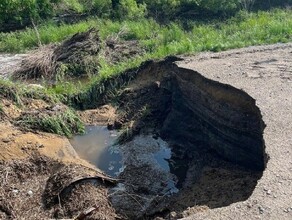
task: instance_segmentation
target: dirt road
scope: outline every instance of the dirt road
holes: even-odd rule
[[[185,60],[178,62],[179,66],[195,70],[210,79],[234,86],[245,91],[255,99],[257,105],[260,109],[266,126],[264,133],[266,151],[270,158],[268,162],[262,178],[259,181],[253,193],[248,200],[236,203],[226,207],[206,210],[199,212],[192,208],[188,210],[189,215],[186,219],[250,219],[292,219],[292,43],[288,44],[281,44],[266,46],[253,47],[218,53],[203,53],[193,57],[184,57]]]
[[[22,61],[27,55],[28,54],[0,54],[0,79],[2,78],[6,78],[16,70],[19,68]]]

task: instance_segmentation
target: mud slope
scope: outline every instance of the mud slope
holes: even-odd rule
[[[255,47],[219,53],[204,53],[194,57],[185,57],[183,61],[177,63],[179,66],[185,68],[194,70],[200,72],[203,76],[221,83],[228,84],[240,89],[246,92],[255,99],[256,103],[260,110],[266,125],[264,132],[264,136],[266,151],[270,158],[267,164],[267,167],[263,174],[250,198],[243,202],[239,202],[223,208],[211,209],[203,212],[199,212],[195,209],[190,208],[188,211],[189,217],[186,219],[292,219],[292,146],[291,142],[292,124],[292,44],[279,44],[279,45]]]

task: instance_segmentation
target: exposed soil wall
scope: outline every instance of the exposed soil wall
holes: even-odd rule
[[[181,213],[187,208],[183,203],[189,199],[188,206],[199,204],[214,208],[229,205],[235,202],[246,200],[251,194],[266,165],[265,147],[263,138],[264,124],[260,111],[255,104],[255,100],[245,92],[228,85],[207,79],[198,72],[178,67],[175,63],[180,58],[169,57],[161,61],[147,61],[137,69],[133,69],[118,76],[103,81],[84,94],[73,99],[74,104],[83,108],[95,108],[112,101],[117,105],[117,115],[112,127],[124,128],[126,132],[121,137],[123,155],[131,155],[128,159],[124,158],[126,166],[120,176],[124,185],[114,192],[111,200],[116,211],[125,218],[138,219],[146,216],[152,218],[158,213],[173,211]],[[160,195],[157,190],[161,192],[167,191],[166,175],[154,166],[150,166],[139,157],[131,147],[136,145],[146,151],[156,144],[147,144],[137,145],[137,135],[148,135],[165,140],[172,149],[172,161],[175,165],[169,167],[173,172],[179,168],[177,185],[181,190],[178,194],[170,195]],[[218,194],[215,185],[221,183],[225,191]],[[204,185],[215,186],[212,190],[205,189]],[[228,193],[228,189],[232,189],[232,194]],[[140,162],[134,163],[135,158]],[[148,185],[146,180],[151,181]]]
[[[255,170],[263,170],[265,166],[265,162],[264,143],[262,135],[265,126],[259,109],[255,104],[255,100],[246,93],[229,85],[219,83],[208,79],[199,74],[198,72],[178,67],[173,61],[179,58],[171,57],[162,61],[156,62],[146,62],[136,69],[128,72],[104,82],[102,87],[107,88],[100,93],[97,89],[92,89],[88,95],[87,101],[79,97],[74,100],[81,100],[80,105],[84,108],[96,107],[104,102],[108,99],[107,92],[112,89],[109,85],[113,84],[120,88],[120,96],[116,99],[119,103],[120,119],[121,123],[126,123],[130,121],[135,121],[132,127],[134,133],[139,131],[144,128],[149,127],[157,129],[162,137],[165,138],[174,145],[183,146],[189,148],[196,146],[196,150],[213,151],[225,159]],[[140,110],[146,107],[148,108],[147,113],[137,114]],[[83,106],[91,100],[90,105]],[[128,83],[127,87],[121,86]]]
[[[264,125],[260,111],[255,104],[255,100],[246,93],[231,86],[212,81],[203,77],[197,72],[180,68],[174,68],[175,72],[175,78],[172,102],[173,110],[171,111],[163,125],[162,131],[171,141],[184,143],[186,139],[189,147],[201,145],[204,148],[208,147],[226,159],[252,169],[259,170],[263,170],[265,166],[263,133]]]
[[[197,211],[195,207],[188,210],[186,216],[191,215],[187,219],[195,219],[199,220],[208,219],[212,220],[223,219],[284,219],[290,220],[292,215],[290,204],[292,203],[291,166],[292,157],[291,150],[291,140],[292,122],[291,118],[292,100],[292,88],[291,84],[292,80],[292,64],[291,60],[292,44],[289,43],[285,44],[281,44],[257,46],[217,53],[202,53],[192,57],[185,57],[183,61],[177,62],[178,66],[198,71],[199,73],[208,78],[224,84],[229,84],[246,92],[256,100],[256,104],[259,108],[264,121],[266,125],[263,136],[265,143],[265,150],[270,157],[261,178],[258,179],[252,193],[248,198],[225,207],[216,208],[203,211]],[[218,189],[218,192],[222,190],[221,180],[219,184],[215,184]],[[232,187],[229,187],[229,191],[233,191]],[[223,198],[226,193],[222,193]]]

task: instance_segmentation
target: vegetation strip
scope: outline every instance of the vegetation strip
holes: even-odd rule
[[[34,25],[23,30],[9,33],[0,32],[0,52],[16,53],[38,48],[39,53],[34,52],[35,57],[39,57],[39,54],[49,54],[45,48],[60,48],[63,44],[59,44],[78,32],[84,32],[92,28],[97,29],[100,42],[98,46],[98,53],[92,55],[80,64],[73,62],[59,65],[56,71],[58,73],[54,83],[42,80],[43,88],[34,88],[18,83],[0,80],[0,95],[10,100],[22,109],[23,99],[40,99],[48,103],[52,108],[59,103],[64,103],[74,108],[83,109],[91,108],[108,101],[115,102],[115,97],[119,96],[119,89],[127,85],[135,76],[138,69],[143,67],[141,63],[153,59],[160,59],[170,55],[191,54],[203,51],[218,51],[255,45],[291,42],[292,38],[292,16],[291,9],[274,9],[270,11],[247,12],[252,8],[245,6],[243,11],[239,11],[240,7],[233,8],[228,4],[215,13],[215,7],[210,7],[211,3],[204,3],[197,1],[196,11],[202,15],[208,9],[212,16],[207,13],[207,19],[202,19],[198,16],[177,17],[177,21],[170,18],[174,15],[180,14],[187,1],[182,1],[178,4],[174,4],[175,1],[168,1],[169,5],[173,7],[174,11],[161,7],[164,3],[156,3],[148,1],[142,1],[126,0],[118,1],[118,8],[114,8],[114,5],[106,6],[111,1],[107,1],[103,7],[108,7],[108,15],[97,13],[92,13],[96,5],[92,5],[90,10],[76,0],[71,0],[72,10],[81,13],[85,12],[89,15],[95,14],[97,17],[91,17],[76,23],[58,23],[48,20],[39,20],[45,13],[50,19],[54,14],[42,12],[45,6],[30,9],[40,11],[39,18],[34,14],[28,13]],[[69,136],[76,132],[82,132],[84,128],[74,109],[64,108],[65,112],[60,112],[56,115],[45,110],[48,114],[41,118],[29,113],[19,117],[19,123],[24,123],[29,128],[37,128],[47,131]],[[118,50],[109,55],[108,51],[112,46],[110,42],[119,42],[115,45],[130,45],[139,49],[130,51],[126,56]],[[81,82],[77,79],[71,80],[64,74],[71,71],[71,75],[77,75],[83,72],[88,79]],[[0,4],[0,11],[4,8],[11,10],[15,5],[9,5],[6,0]],[[154,6],[162,9],[158,17],[153,16]],[[38,59],[39,63],[38,69],[42,69],[46,63]],[[48,7],[56,15],[63,14],[54,8]],[[115,53],[123,59],[108,59]],[[159,18],[163,13],[167,15],[164,22]],[[0,111],[4,116],[3,103],[0,103]],[[0,17],[0,23],[6,19],[3,13]],[[193,9],[195,1],[188,1]],[[29,9],[28,6],[23,6],[23,10]],[[54,2],[58,5],[62,0]],[[54,67],[56,61],[52,59]],[[260,3],[255,0],[255,5]],[[148,7],[143,9],[143,4]],[[27,65],[28,70],[32,65]],[[36,73],[34,68],[31,73]],[[47,58],[48,63],[52,60]],[[44,76],[50,74],[45,72]],[[257,6],[253,9],[261,8]],[[285,5],[283,1],[281,6]],[[148,15],[143,13],[147,11]],[[124,44],[120,42],[129,42]]]

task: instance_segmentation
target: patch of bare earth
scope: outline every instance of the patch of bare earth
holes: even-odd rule
[[[24,99],[22,109],[9,100],[3,98],[0,102],[2,106],[0,128],[0,219],[44,219],[61,218],[84,219],[115,219],[116,215],[107,198],[108,184],[114,184],[101,171],[78,156],[67,138],[53,134],[20,128],[12,124],[19,116],[27,111],[34,111],[37,113],[50,105],[41,100],[33,100]]]
[[[78,112],[79,115],[84,123],[90,125],[109,125],[107,126],[114,124],[115,120],[117,116],[116,114],[116,110],[113,106],[109,105],[105,105],[98,108],[89,110],[81,111]]]

